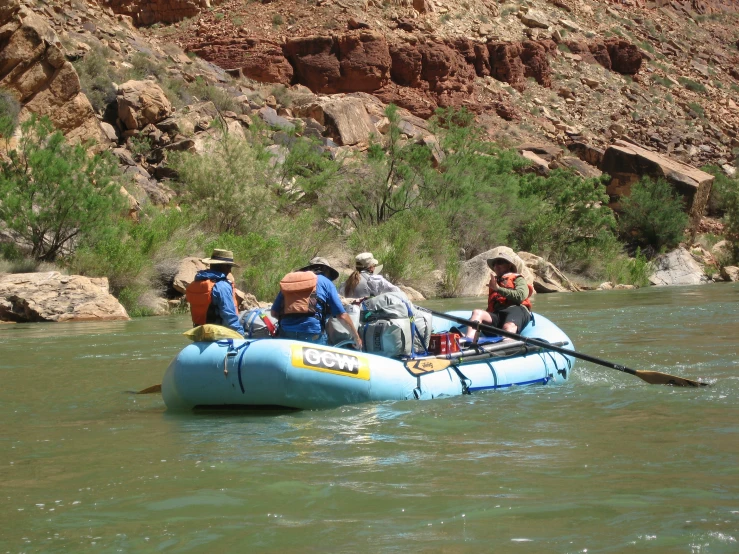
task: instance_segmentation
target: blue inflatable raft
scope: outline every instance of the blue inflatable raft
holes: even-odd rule
[[[517,341],[480,345],[444,356],[429,356],[406,360],[398,360],[364,352],[291,340],[266,338],[248,340],[232,339],[213,342],[196,342],[185,347],[170,364],[162,382],[163,400],[170,411],[188,411],[196,408],[301,409],[317,409],[373,401],[424,399],[465,394],[520,385],[564,383],[569,377],[575,359],[560,353],[529,346]],[[535,315],[535,325],[528,325],[521,335],[573,349],[569,339],[557,326],[541,315]],[[446,331],[454,324],[434,317],[434,333]],[[449,312],[459,317],[469,317],[469,312]]]

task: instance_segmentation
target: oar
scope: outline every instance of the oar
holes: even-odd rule
[[[146,394],[161,393],[161,384],[157,384],[148,387],[137,392],[136,394]]]
[[[549,350],[554,351],[613,369],[636,376],[651,384],[660,384],[689,387],[709,386],[708,384],[655,371],[633,369],[585,354],[559,347],[541,340],[527,337],[488,325],[421,307],[415,306],[420,310],[428,312],[437,317],[491,333],[521,341],[527,344],[531,344]]]
[[[442,357],[435,357],[407,360],[404,365],[410,373],[416,376],[443,370],[453,365],[456,366],[471,362],[483,360],[491,358],[502,358],[518,355],[524,350],[529,354],[540,352],[543,348],[536,346],[530,347],[521,342],[513,342],[506,344],[498,344],[492,349],[480,351],[467,351],[453,354]],[[566,342],[552,343],[556,346],[563,346],[570,343]]]

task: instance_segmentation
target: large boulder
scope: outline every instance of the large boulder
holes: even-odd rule
[[[142,81],[130,80],[120,85],[117,92],[118,116],[124,129],[139,130],[150,124],[155,125],[170,116],[172,112],[172,107],[163,90],[153,81]]]
[[[650,283],[657,286],[676,285],[689,285],[702,284],[707,282],[707,278],[702,268],[687,249],[681,247],[670,252],[659,256],[655,259],[653,263],[655,271],[649,278]]]
[[[208,266],[201,261],[201,258],[195,257],[186,257],[180,263],[173,279],[173,288],[182,294],[185,294],[187,286],[193,281],[197,272],[201,270],[207,269]]]
[[[54,271],[42,273],[10,274],[0,275],[0,320],[23,322],[99,321],[128,320],[129,317],[124,307],[110,293],[107,278],[92,278],[76,275],[69,276]]]
[[[535,292],[542,293],[580,291],[580,287],[571,281],[557,268],[552,263],[547,261],[540,257],[528,252],[522,251],[517,254],[523,261],[534,276],[533,285]]]
[[[517,271],[522,274],[528,283],[533,285],[535,279],[533,273],[526,265],[519,255],[514,252],[511,248],[503,246],[499,246],[478,255],[463,263],[461,269],[461,285],[457,295],[462,296],[487,296],[488,292],[488,285],[492,272],[487,264],[487,260],[495,257],[501,253],[505,253],[513,258],[516,263]]]
[[[347,96],[336,96],[332,97],[324,97],[295,109],[295,113],[302,117],[311,117],[321,125],[326,126],[331,136],[341,144],[347,146],[369,141],[371,135],[377,131],[367,110],[366,101],[363,97]]]
[[[685,208],[690,218],[690,230],[692,234],[697,230],[706,207],[714,179],[714,176],[696,168],[629,142],[618,140],[605,151],[600,169],[611,176],[611,181],[607,186],[607,192],[613,201],[610,206],[617,211],[620,207],[618,200],[621,196],[629,196],[632,185],[645,175],[666,179],[685,200]]]

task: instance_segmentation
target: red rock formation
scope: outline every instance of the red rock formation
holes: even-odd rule
[[[488,44],[489,59],[491,75],[496,79],[508,83],[517,90],[522,91],[525,89],[525,69],[520,56],[522,49],[520,44],[501,42]]]
[[[291,84],[294,75],[294,71],[292,66],[284,56],[282,48],[279,44],[265,41],[261,42],[253,39],[249,39],[245,42],[252,47],[247,50],[246,59],[240,64],[243,74],[247,77],[258,81],[267,82],[272,82],[287,85]]]
[[[283,49],[285,56],[293,66],[296,80],[318,93],[359,92],[371,92],[384,86],[390,79],[391,58],[387,43],[382,35],[370,31],[362,30],[347,33],[339,37],[314,36],[288,40]]]
[[[643,57],[638,47],[623,39],[615,37],[606,40],[605,45],[608,51],[610,57],[612,70],[625,75],[635,75],[641,67]]]
[[[548,45],[533,41],[525,41],[522,45],[522,49],[520,57],[525,69],[524,75],[527,77],[532,77],[541,85],[547,87],[551,87],[551,72],[548,60]]]
[[[114,13],[131,16],[135,25],[152,25],[156,23],[172,23],[198,15],[201,10],[201,0],[149,0],[145,2],[138,0],[105,0],[104,4],[110,7]]]
[[[392,62],[391,73],[392,80],[399,85],[407,87],[414,87],[419,88],[421,85],[421,73],[423,61],[423,57],[420,51],[415,47],[406,43],[396,43],[390,45],[389,49]]]
[[[322,93],[333,93],[338,92],[336,84],[341,78],[340,64],[334,49],[335,44],[333,38],[328,36],[312,36],[287,40],[283,48],[283,52],[294,68],[295,79],[315,92]]]
[[[378,33],[363,30],[358,32],[347,33],[338,38],[338,46],[342,81],[341,88],[346,92],[371,92],[380,88],[389,82],[390,76],[391,58],[387,43],[384,37]]]

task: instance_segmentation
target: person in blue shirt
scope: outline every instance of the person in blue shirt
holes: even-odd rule
[[[240,267],[234,261],[232,252],[227,250],[214,249],[211,257],[202,259],[203,263],[210,265],[209,269],[201,270],[196,273],[195,280],[186,288],[186,298],[190,304],[193,326],[208,324],[214,324],[227,327],[243,335],[245,331],[238,318],[237,301],[233,284],[229,281],[227,277],[233,267]]]
[[[281,290],[276,297],[271,309],[272,316],[280,319],[279,337],[305,341],[325,345],[329,343],[325,327],[326,319],[330,316],[340,319],[353,334],[356,347],[361,350],[362,342],[357,330],[343,306],[333,282],[340,274],[323,258],[317,257],[312,259],[308,265],[292,273],[287,274],[280,283]]]

